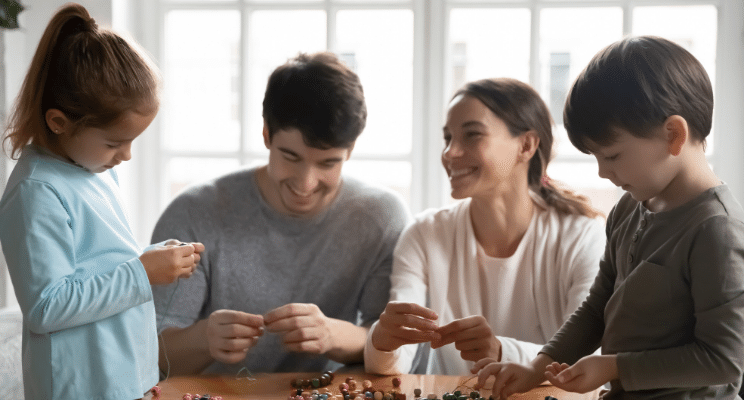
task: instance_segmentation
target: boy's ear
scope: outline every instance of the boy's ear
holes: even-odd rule
[[[678,115],[673,115],[666,119],[663,124],[663,129],[669,144],[669,153],[674,156],[678,156],[681,152],[684,145],[689,139],[689,129],[686,120],[682,117]]]
[[[521,136],[521,147],[519,155],[520,159],[527,162],[531,159],[537,150],[540,140],[535,131],[531,130]]]
[[[72,124],[68,117],[61,111],[57,109],[49,109],[45,114],[45,121],[49,129],[57,135],[65,133],[72,127]]]

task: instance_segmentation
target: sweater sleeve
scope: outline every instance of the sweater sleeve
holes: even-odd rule
[[[693,341],[678,347],[621,353],[617,354],[618,376],[625,391],[667,387],[695,387],[727,384],[741,378],[744,364],[744,269],[744,223],[734,218],[719,216],[705,222],[696,236],[689,253],[689,283],[694,306],[695,327]]]
[[[394,251],[391,281],[390,301],[413,303],[426,306],[427,283],[424,268],[426,262],[425,245],[415,223],[403,231]],[[388,375],[401,374],[408,374],[412,368],[418,345],[405,345],[392,352],[386,352],[375,349],[371,342],[372,332],[377,326],[376,322],[368,335],[364,350],[365,372]]]
[[[0,239],[14,286],[26,323],[32,332],[43,334],[86,324],[103,319],[151,300],[152,296],[147,276],[142,264],[137,257],[118,265],[102,274],[76,269],[74,242],[71,226],[73,222],[63,202],[51,186],[41,182],[28,180],[18,184],[5,196],[0,213]]]

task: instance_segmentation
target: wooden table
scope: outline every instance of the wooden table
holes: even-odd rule
[[[172,377],[159,383],[162,390],[160,400],[181,400],[184,393],[219,395],[225,400],[286,400],[292,391],[290,381],[299,378],[314,378],[321,374],[303,373],[273,373],[269,374],[256,374],[250,379],[245,373],[238,376],[198,376]],[[406,394],[408,400],[414,400],[414,389],[421,388],[423,398],[432,393],[441,399],[442,394],[460,389],[464,395],[469,395],[476,380],[474,376],[410,375],[398,375],[402,382],[400,391]],[[597,398],[597,392],[585,395],[567,392],[550,385],[543,385],[527,393],[511,396],[509,400],[544,400],[546,396],[552,396],[560,400],[588,400]],[[337,373],[332,384],[326,387],[334,394],[339,394],[338,386],[345,381],[347,377],[353,377],[361,388],[363,380],[370,380],[374,388],[386,392],[392,390],[392,376],[373,375],[355,372],[347,373]],[[483,397],[488,398],[490,391],[484,388],[479,391]]]

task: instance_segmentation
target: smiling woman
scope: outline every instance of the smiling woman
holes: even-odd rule
[[[450,179],[452,197],[459,200],[451,206],[424,211],[402,234],[394,254],[391,299],[379,320],[372,328],[365,347],[365,369],[371,373],[398,374],[414,371],[432,374],[467,375],[474,362],[484,358],[525,363],[535,357],[540,349],[584,299],[595,276],[604,246],[602,221],[586,199],[558,187],[557,183],[545,178],[553,139],[548,108],[529,85],[513,79],[503,78],[470,82],[457,92],[450,103],[445,124],[442,163]],[[414,365],[414,355],[424,351],[425,365]],[[431,348],[418,348],[428,341]],[[449,288],[443,296],[440,288]]]

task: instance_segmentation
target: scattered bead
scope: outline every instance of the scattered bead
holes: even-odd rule
[[[427,394],[427,399],[432,400],[438,399],[437,398],[437,396],[435,394],[431,393],[428,396]]]
[[[362,384],[362,386],[365,390],[369,390],[372,386],[372,384],[370,380],[364,380]]]
[[[415,388],[417,389],[414,389],[414,394],[416,397],[420,397],[422,392],[423,391],[419,388]]]
[[[401,383],[401,379],[398,377],[396,377],[392,379],[392,383],[395,388],[396,388],[400,387]]]

